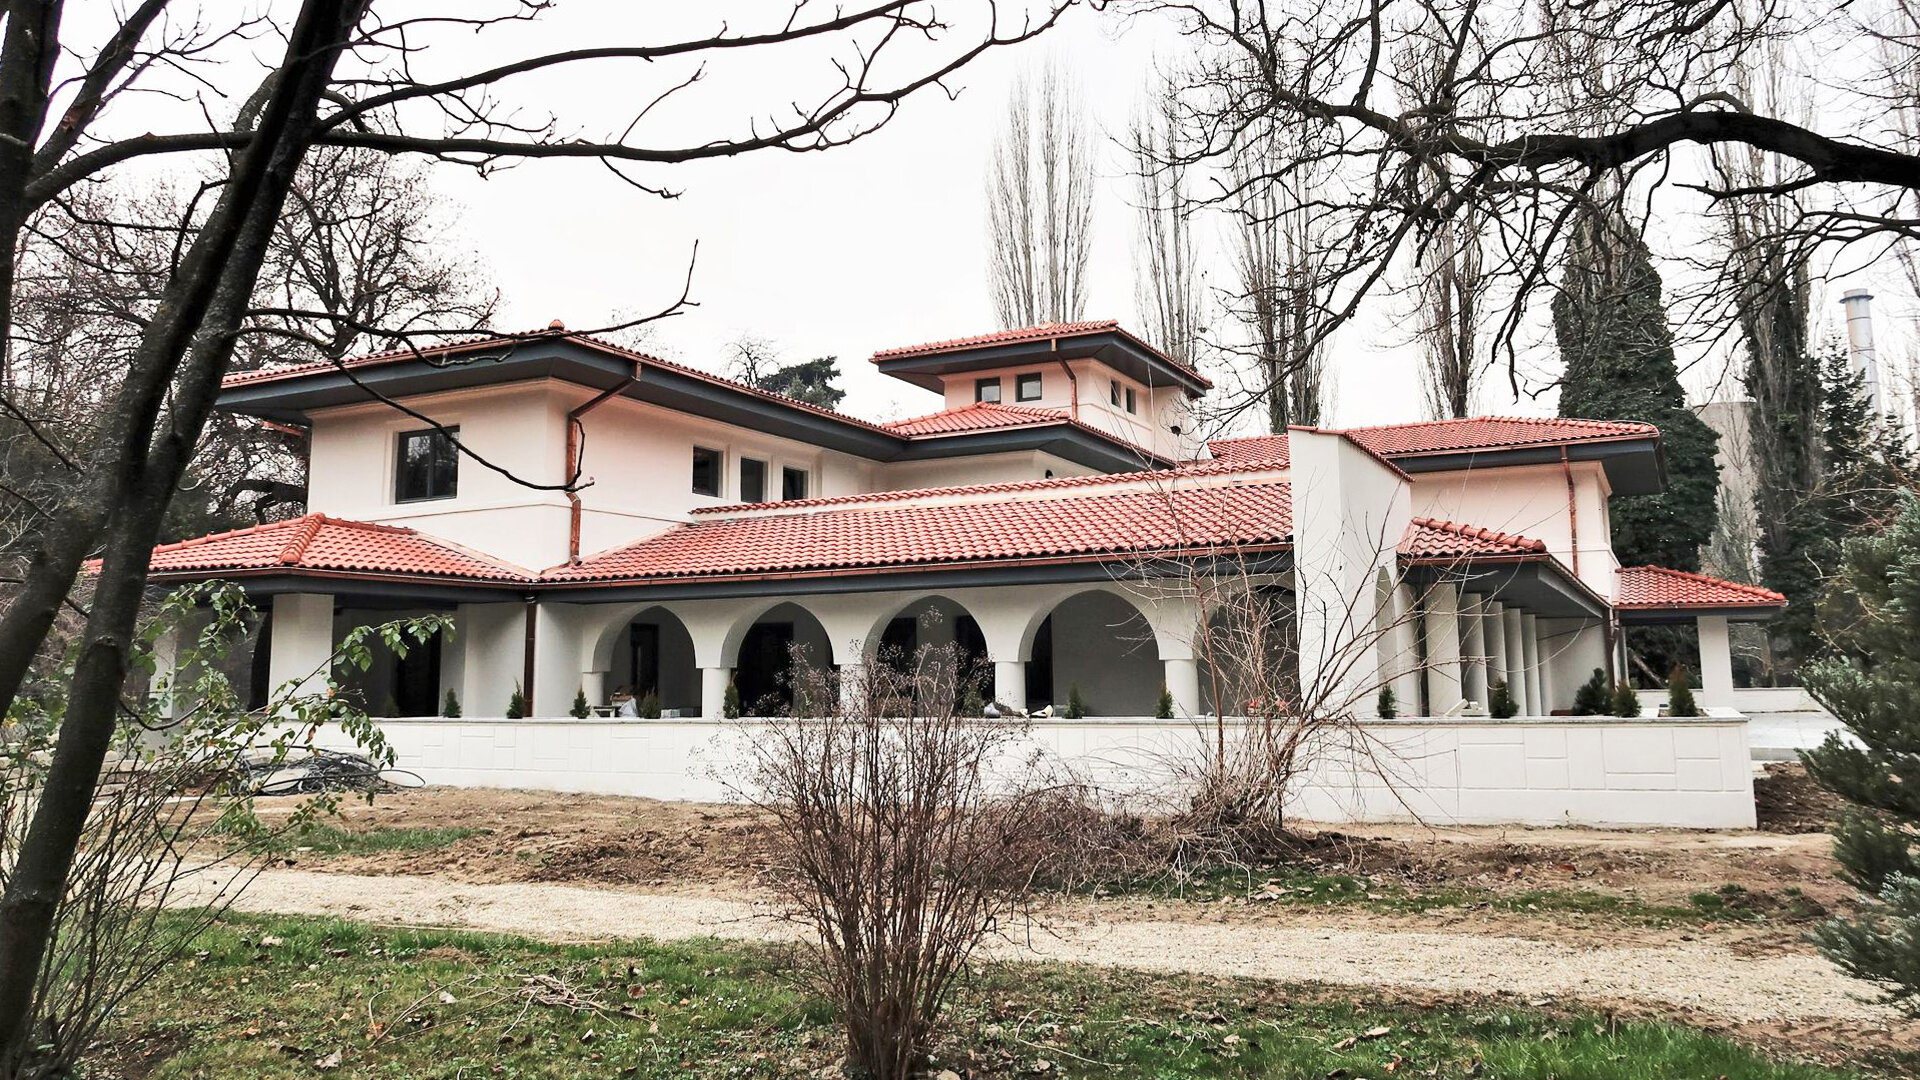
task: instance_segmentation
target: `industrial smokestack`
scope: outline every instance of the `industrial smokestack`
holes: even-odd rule
[[[1885,410],[1876,352],[1873,339],[1870,305],[1873,296],[1866,290],[1857,288],[1846,291],[1840,301],[1845,309],[1849,350],[1853,368],[1862,378],[1867,399],[1875,418],[1884,416]]]

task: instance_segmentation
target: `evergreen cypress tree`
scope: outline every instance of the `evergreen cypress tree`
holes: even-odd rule
[[[1397,698],[1391,685],[1383,685],[1379,692],[1376,707],[1378,716],[1383,719],[1391,719],[1397,717]]]
[[[1519,707],[1512,694],[1507,682],[1503,679],[1493,681],[1489,688],[1488,712],[1492,718],[1505,719],[1517,715]]]
[[[583,687],[577,690],[569,714],[576,718],[585,718],[591,715],[591,708]]]
[[[1692,694],[1686,671],[1680,667],[1675,667],[1670,675],[1668,685],[1668,717],[1691,717],[1703,715]]]
[[[1801,754],[1812,778],[1851,805],[1834,832],[1843,877],[1872,898],[1857,919],[1831,921],[1816,930],[1814,941],[1832,960],[1857,977],[1876,983],[1909,1012],[1920,1015],[1920,862],[1914,850],[1920,836],[1920,698],[1920,499],[1902,495],[1895,520],[1881,533],[1846,540],[1831,592],[1846,595],[1845,605],[1828,605],[1818,625],[1826,655],[1802,669],[1804,685],[1845,727],[1857,744],[1832,733],[1820,747]]]
[[[442,708],[442,716],[449,718],[459,718],[462,714],[460,703],[453,688],[449,688],[445,695]]]
[[[1638,717],[1642,715],[1641,707],[1637,693],[1629,680],[1623,678],[1614,684],[1612,689],[1610,714],[1620,717]]]
[[[1718,471],[1714,459],[1718,436],[1686,406],[1662,298],[1662,283],[1641,234],[1619,216],[1591,211],[1576,223],[1560,292],[1551,303],[1555,336],[1565,366],[1559,404],[1560,416],[1649,422],[1659,428],[1668,471],[1668,489],[1660,494],[1616,497],[1610,504],[1612,544],[1622,565],[1652,564],[1698,571],[1700,549],[1712,536],[1717,515]]]
[[[723,695],[722,708],[723,717],[727,719],[738,719],[742,714],[742,705],[740,695],[735,683],[730,680]]]
[[[1571,710],[1574,715],[1600,715],[1605,713],[1611,708],[1611,690],[1604,670],[1596,668],[1588,681],[1584,683],[1577,689]]]
[[[505,714],[507,719],[515,719],[524,718],[526,714],[526,701],[521,687],[517,682],[510,697]]]

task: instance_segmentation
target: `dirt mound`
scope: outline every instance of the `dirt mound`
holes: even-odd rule
[[[1764,831],[1793,834],[1827,831],[1837,819],[1844,804],[1838,797],[1822,788],[1811,779],[1802,765],[1795,761],[1766,764],[1763,776],[1756,777],[1754,785],[1758,827]]]

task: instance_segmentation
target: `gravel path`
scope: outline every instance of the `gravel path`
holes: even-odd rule
[[[1056,960],[1135,968],[1332,984],[1631,1001],[1695,1009],[1731,1023],[1789,1020],[1888,1020],[1892,1012],[1857,999],[1861,988],[1818,957],[1797,952],[1749,958],[1705,941],[1655,946],[1574,946],[1555,942],[1479,934],[1357,929],[1332,924],[1299,926],[1206,924],[1168,920],[1111,921],[1080,909],[1022,945],[997,949],[1002,958]],[[795,937],[796,928],[766,917],[750,903],[733,899],[647,894],[539,884],[459,884],[426,877],[375,877],[274,869],[260,874],[235,907],[250,911],[328,915],[385,924],[461,927],[556,940],[646,937],[663,940],[710,936],[761,941]]]

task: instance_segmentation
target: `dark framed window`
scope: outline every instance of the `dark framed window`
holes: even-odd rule
[[[721,494],[722,471],[722,453],[718,450],[695,446],[693,450],[691,488],[694,494],[717,496]]]
[[[1130,414],[1137,412],[1137,405],[1136,392],[1134,388],[1130,387],[1125,389],[1125,410]]]
[[[808,498],[808,474],[806,470],[787,467],[782,469],[782,500],[799,500]]]
[[[1016,400],[1022,402],[1039,400],[1042,395],[1042,377],[1040,373],[1029,373],[1016,376]]]
[[[757,503],[766,501],[767,462],[761,460],[743,457],[740,461],[740,470],[738,494],[740,501],[747,503]]]
[[[451,498],[456,496],[459,454],[456,441],[460,429],[456,427],[406,432],[399,434],[396,464],[395,499],[399,502],[407,502]]]
[[[976,379],[975,396],[976,402],[993,403],[999,403],[1002,399],[1001,379],[997,377]]]
[[[1120,384],[1115,380],[1110,380],[1110,404],[1116,407],[1120,406],[1122,401]]]

